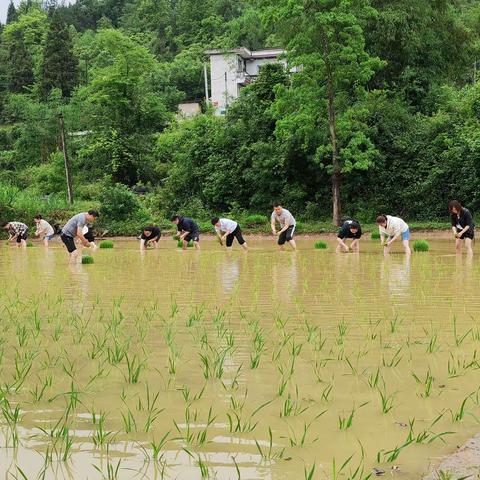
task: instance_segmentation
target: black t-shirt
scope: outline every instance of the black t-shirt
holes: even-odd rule
[[[343,240],[345,238],[360,239],[362,235],[362,231],[360,226],[358,222],[352,220],[348,220],[343,223],[343,224],[337,236],[339,238]],[[356,233],[351,233],[350,229],[352,225],[353,224],[358,227],[358,229]]]
[[[185,217],[180,217],[178,225],[177,224],[178,231],[190,232],[191,233],[200,231],[198,226],[191,218]]]
[[[458,230],[463,230],[464,227],[469,226],[468,232],[472,231],[475,225],[474,224],[472,215],[470,211],[463,206],[459,215],[455,214],[451,214],[451,220],[452,226],[457,227]]]
[[[160,238],[161,232],[159,228],[158,227],[154,227],[151,231],[151,235],[147,237],[143,230],[140,238],[147,241],[150,240],[152,240]]]

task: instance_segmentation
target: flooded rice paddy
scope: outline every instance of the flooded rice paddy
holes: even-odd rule
[[[137,242],[116,240],[113,249],[94,252],[95,264],[68,267],[66,251],[57,240],[48,250],[39,244],[25,250],[4,246],[0,249],[0,379],[0,478],[97,479],[340,479],[363,480],[374,471],[393,478],[420,479],[446,455],[480,429],[480,329],[479,294],[480,272],[478,260],[454,255],[452,240],[430,240],[430,253],[413,253],[410,259],[398,252],[385,259],[377,242],[362,240],[362,254],[334,254],[335,240],[329,240],[328,250],[313,250],[313,239],[298,239],[299,252],[278,252],[272,239],[251,239],[248,254],[238,249],[226,254],[213,240],[202,239],[202,251],[178,251],[171,240],[162,238],[161,249],[139,253]]]

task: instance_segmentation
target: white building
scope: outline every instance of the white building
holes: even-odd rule
[[[225,114],[227,108],[239,95],[241,88],[253,81],[258,75],[260,67],[265,64],[272,63],[283,63],[286,67],[286,59],[281,57],[286,53],[284,49],[264,49],[256,51],[251,51],[246,48],[242,47],[234,50],[210,50],[205,53],[210,56],[210,86],[211,96],[210,100],[217,114],[221,115]]]

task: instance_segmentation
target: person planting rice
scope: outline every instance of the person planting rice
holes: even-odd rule
[[[8,241],[15,241],[18,247],[27,247],[26,240],[28,236],[28,226],[21,222],[11,221],[13,222],[5,222],[2,224],[2,228],[7,231],[8,231],[9,235]]]
[[[158,242],[160,241],[161,233],[160,228],[156,226],[151,225],[144,228],[142,231],[140,238],[140,250],[146,250],[148,246],[152,245],[153,247],[158,248]]]
[[[401,218],[388,215],[381,215],[377,217],[376,222],[378,224],[381,242],[384,247],[384,252],[389,254],[390,250],[391,244],[401,237],[406,255],[411,255],[411,250],[409,245],[410,233],[409,228],[405,221]]]
[[[474,240],[474,226],[473,217],[470,211],[464,207],[456,200],[450,201],[448,206],[451,217],[452,232],[454,233],[456,253],[462,253],[462,241],[465,241],[465,246],[468,254],[473,255],[472,240]]]
[[[294,239],[293,239],[296,223],[295,219],[291,213],[280,205],[280,203],[274,203],[274,209],[271,215],[271,227],[273,235],[278,236],[278,244],[281,250],[283,250],[285,242],[288,242],[293,250],[296,250],[296,244]],[[280,231],[276,232],[276,225],[277,221],[281,227]]]
[[[338,243],[336,251],[337,253],[342,251],[342,250],[348,253],[350,251],[359,252],[359,241],[362,235],[361,227],[358,221],[354,220],[346,220],[343,224],[337,236],[337,241]],[[345,239],[353,239],[349,247],[345,242]]]
[[[55,233],[54,228],[47,221],[43,219],[42,215],[38,214],[34,218],[36,225],[36,230],[35,235],[42,238],[43,242],[46,247],[48,246],[48,242],[54,237]]]
[[[61,238],[66,247],[69,254],[69,263],[76,263],[76,259],[78,254],[76,245],[75,244],[75,237],[79,238],[82,244],[86,247],[90,247],[90,242],[84,235],[83,230],[87,223],[95,221],[100,216],[96,210],[89,210],[88,212],[80,213],[72,217],[61,230]]]
[[[220,241],[221,245],[225,242],[227,249],[231,249],[233,242],[234,238],[236,238],[238,242],[244,250],[248,250],[247,244],[242,235],[241,229],[237,222],[230,219],[215,217],[210,220],[215,229],[217,235]]]
[[[85,238],[89,243],[89,247],[92,247],[94,251],[98,248],[95,242],[95,238],[94,231],[92,227],[88,225],[85,225],[82,230],[82,232]]]
[[[172,215],[171,220],[177,227],[178,231],[176,237],[180,239],[183,243],[182,249],[186,250],[189,241],[192,240],[196,249],[198,250],[200,249],[199,240],[200,240],[199,233],[199,228],[195,221],[190,218],[177,215]]]

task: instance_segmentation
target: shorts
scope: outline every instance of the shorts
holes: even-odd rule
[[[191,240],[194,242],[199,242],[200,238],[199,237],[199,233],[197,230],[196,232],[192,232],[185,236],[184,239],[184,240],[188,242]]]
[[[407,242],[410,238],[410,230],[408,229],[404,232],[402,232],[401,237],[402,237],[402,241],[406,241],[407,239]]]
[[[245,241],[242,235],[242,233],[239,225],[238,224],[234,231],[227,235],[226,240],[226,245],[227,247],[231,247],[233,243],[234,238],[236,238],[239,244],[242,245],[246,242]]]
[[[295,225],[292,225],[288,227],[289,228],[281,233],[280,234],[278,240],[278,245],[284,245],[286,241],[290,242],[293,238],[295,227]]]
[[[459,239],[463,240],[467,238],[473,240],[474,238],[474,228],[471,228],[465,232]],[[457,228],[457,233],[460,231],[462,230]]]
[[[24,233],[20,235],[20,233],[16,238],[16,243],[20,244],[22,240],[24,240],[26,241],[28,237],[28,234],[26,230]]]
[[[60,237],[66,247],[68,252],[71,253],[75,251],[77,249],[75,243],[74,238],[65,234],[62,233]]]
[[[55,235],[56,234],[52,234],[51,235],[47,235],[44,237],[44,241],[45,240],[49,241],[52,240]]]

